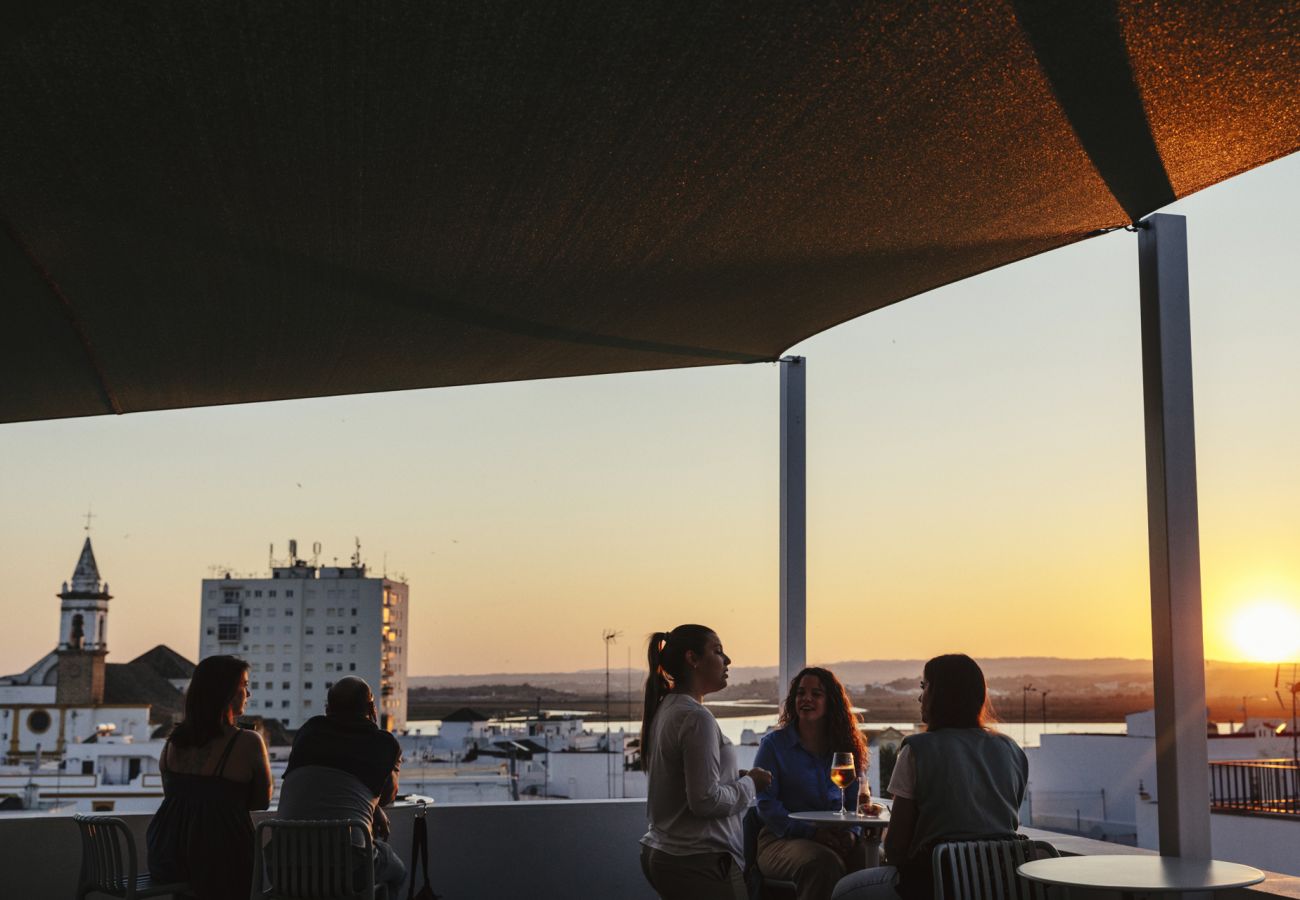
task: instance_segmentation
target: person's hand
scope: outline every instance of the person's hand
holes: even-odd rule
[[[741,777],[749,777],[754,783],[757,792],[763,792],[769,787],[772,781],[772,776],[770,772],[761,768],[755,767],[748,770],[741,770]]]
[[[814,840],[826,846],[844,859],[852,852],[855,841],[855,837],[852,832],[835,828],[819,828],[814,833]]]

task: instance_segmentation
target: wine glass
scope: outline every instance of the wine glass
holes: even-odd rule
[[[853,753],[834,753],[832,760],[830,775],[833,784],[841,790],[841,806],[836,815],[847,816],[847,810],[845,804],[845,787],[854,781],[856,776]]]

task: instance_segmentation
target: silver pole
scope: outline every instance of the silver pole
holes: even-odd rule
[[[780,405],[780,570],[778,703],[782,700],[789,681],[806,665],[806,401],[805,388],[806,360],[802,357],[781,358]]]
[[[1186,221],[1182,216],[1155,213],[1142,223],[1138,232],[1146,447],[1159,841],[1161,855],[1201,859],[1211,858],[1207,733],[1191,348]]]

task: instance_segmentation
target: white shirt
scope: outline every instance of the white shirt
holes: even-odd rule
[[[903,746],[899,750],[889,784],[888,789],[891,795],[908,799],[915,799],[915,762],[908,746]]]
[[[648,770],[648,811],[649,829],[640,843],[673,856],[727,851],[739,866],[743,866],[742,815],[756,796],[752,779],[740,777],[734,747],[722,733],[712,714],[698,701],[686,694],[672,693],[663,699],[651,724],[651,751]]]

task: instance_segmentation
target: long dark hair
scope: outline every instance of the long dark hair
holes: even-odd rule
[[[931,659],[925,664],[923,677],[927,684],[929,695],[927,730],[933,731],[945,728],[984,728],[996,720],[987,692],[985,677],[979,665],[970,657],[964,654],[946,654]]]
[[[649,639],[647,655],[649,672],[645,685],[644,702],[640,741],[642,759],[648,763],[651,751],[650,727],[662,699],[673,690],[688,687],[690,675],[686,659],[686,652],[705,653],[709,639],[717,634],[710,627],[694,624],[677,625],[671,632],[654,632]]]
[[[853,752],[856,771],[864,771],[868,762],[867,744],[858,728],[857,718],[852,711],[852,701],[846,689],[833,673],[826,669],[818,667],[805,667],[791,680],[778,722],[778,727],[797,727],[797,694],[800,681],[809,674],[820,681],[826,697],[826,713],[825,722],[832,752]]]
[[[221,655],[204,658],[196,667],[185,696],[185,719],[171,732],[170,741],[178,747],[200,747],[219,736],[227,719],[227,711],[240,686],[244,673],[250,668],[247,662],[234,656]]]

